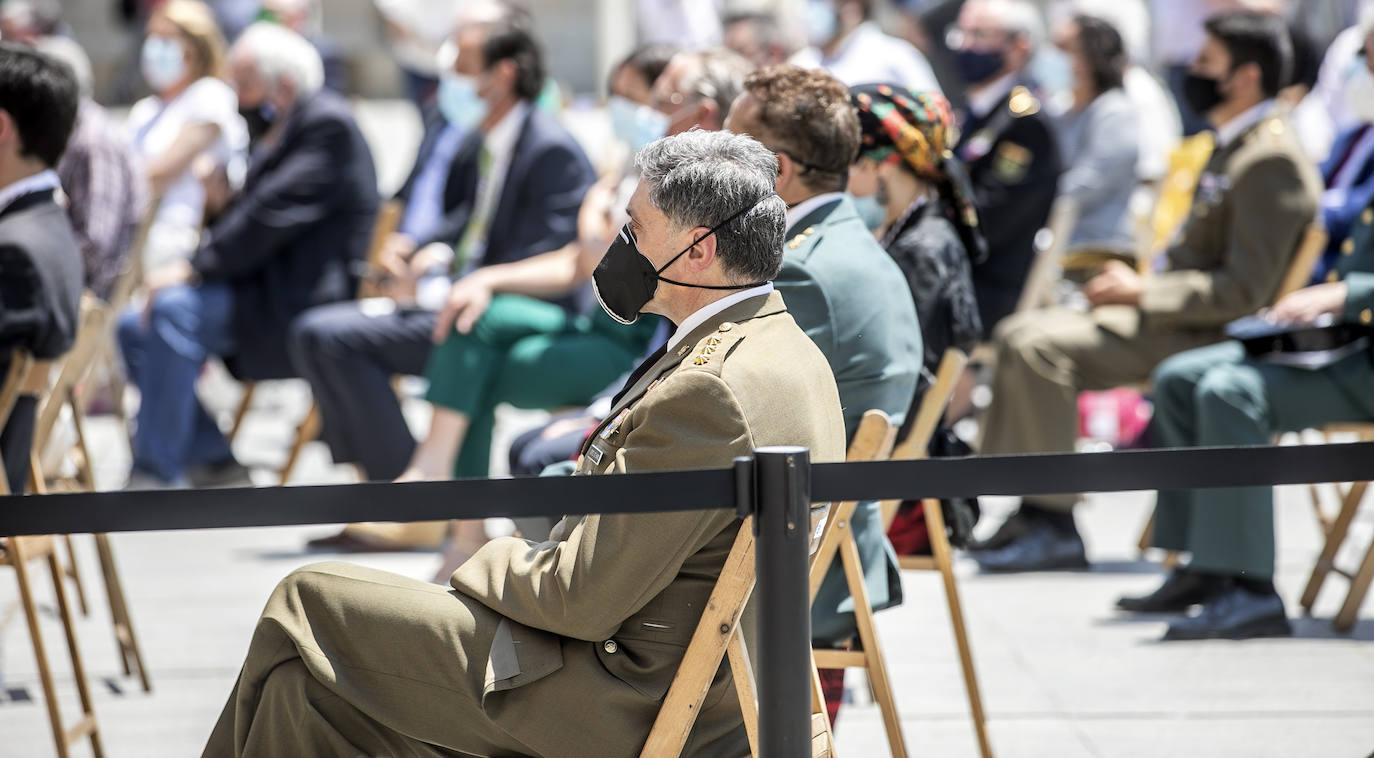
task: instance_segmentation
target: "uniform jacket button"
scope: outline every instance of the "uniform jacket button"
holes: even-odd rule
[[[603,650],[608,654],[615,654],[618,650],[618,644],[613,640],[608,640],[603,643]]]

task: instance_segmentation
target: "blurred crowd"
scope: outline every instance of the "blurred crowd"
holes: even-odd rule
[[[664,137],[694,130],[747,133],[778,156],[777,194],[788,204],[783,271],[773,284],[834,369],[850,435],[864,409],[884,409],[906,431],[948,348],[975,354],[930,449],[933,455],[1069,452],[1085,442],[1166,446],[1268,444],[1275,432],[1374,418],[1374,371],[1368,337],[1374,286],[1374,3],[1309,0],[803,0],[768,2],[636,0],[635,46],[608,70],[593,130],[568,126],[586,117],[538,37],[538,9],[490,0],[377,0],[375,8],[425,132],[407,179],[394,197],[380,198],[372,150],[355,123],[348,57],[324,34],[323,6],[314,0],[122,2],[123,13],[139,30],[138,89],[150,92],[118,118],[92,99],[92,68],[53,0],[6,0],[0,7],[4,59],[30,46],[71,72],[79,98],[65,152],[34,154],[31,139],[64,128],[57,114],[25,112],[14,85],[0,81],[1,145],[33,172],[0,165],[0,230],[16,176],[30,189],[58,189],[81,253],[82,287],[122,311],[114,338],[137,399],[129,488],[230,486],[251,481],[195,389],[205,363],[216,358],[244,383],[297,377],[309,382],[319,438],[366,481],[488,476],[498,405],[554,411],[549,423],[519,435],[507,453],[513,475],[565,472],[610,411],[627,375],[682,325],[640,315],[633,294],[591,288],[606,249],[633,232],[625,207],[640,181],[635,154]],[[1123,611],[1176,612],[1171,639],[1287,634],[1286,610],[1274,587],[1272,493],[1252,489],[1160,493],[1152,544],[1192,555],[1154,594],[1120,600]],[[970,539],[977,502],[949,502],[946,520],[985,572],[1085,567],[1089,558],[1072,516],[1077,494],[1031,498],[984,540]],[[481,523],[359,524],[311,543],[319,550],[444,549],[441,582],[487,540]],[[928,550],[920,505],[905,503],[887,534],[873,502],[854,515],[875,607],[901,602],[892,553]],[[1256,314],[1272,328],[1345,327],[1316,359],[1259,358],[1228,337],[1228,325]],[[841,575],[822,588],[813,624],[818,643],[840,645],[854,635]],[[395,388],[397,376],[424,376],[433,415],[423,439],[414,438]],[[31,318],[0,332],[15,345],[33,334]],[[519,531],[540,540],[551,524],[524,522]],[[33,68],[0,62],[0,78]],[[7,288],[0,322],[13,322]]]

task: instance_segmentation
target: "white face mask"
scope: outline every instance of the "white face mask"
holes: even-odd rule
[[[185,49],[181,41],[176,39],[150,36],[145,41],[141,51],[140,66],[142,74],[149,85],[155,90],[161,91],[178,84],[186,74]]]
[[[1374,122],[1374,75],[1362,59],[1355,69],[1346,79],[1344,89],[1347,104],[1355,118],[1363,122]]]

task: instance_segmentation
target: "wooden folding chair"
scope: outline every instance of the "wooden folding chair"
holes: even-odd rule
[[[1341,505],[1334,518],[1326,520],[1321,512],[1314,485],[1311,493],[1318,520],[1325,525],[1325,543],[1308,580],[1300,603],[1305,612],[1310,614],[1321,588],[1329,574],[1336,573],[1349,580],[1349,587],[1341,608],[1333,622],[1333,628],[1340,632],[1349,632],[1355,623],[1359,609],[1374,577],[1374,540],[1370,544],[1358,568],[1353,573],[1335,565],[1335,558],[1348,534],[1350,526],[1366,493],[1369,482],[1353,482],[1342,498]],[[1374,424],[1333,424],[1323,428],[1325,434],[1356,433],[1362,441],[1374,440]]]
[[[53,436],[64,407],[68,409],[75,434],[75,442],[66,457],[73,463],[75,474],[68,476],[59,471],[50,475],[43,471],[35,452],[31,465],[31,480],[35,494],[43,494],[50,490],[66,492],[95,492],[94,464],[86,433],[84,405],[78,401],[78,388],[88,379],[99,358],[111,313],[95,296],[88,294],[83,297],[76,341],[69,352],[55,363],[55,369],[34,380],[35,392],[41,390],[36,416],[33,447],[35,451],[44,450]],[[128,676],[136,672],[145,691],[151,691],[151,685],[131,619],[126,598],[116,566],[111,542],[108,534],[94,534],[97,552],[124,674]],[[76,554],[70,535],[63,535],[70,558],[67,574],[74,582],[83,616],[89,611],[76,561]]]
[[[874,699],[882,715],[891,753],[896,758],[905,758],[907,752],[883,651],[877,635],[871,603],[868,596],[858,549],[851,522],[859,501],[847,501],[834,506],[823,530],[819,547],[812,560],[809,573],[811,598],[813,602],[834,559],[838,555],[855,608],[854,612],[861,650],[814,648],[813,657],[817,669],[836,669],[857,668],[865,670]],[[849,462],[886,460],[891,453],[897,430],[887,415],[879,410],[869,410],[864,415],[846,454]],[[815,702],[824,707],[818,676],[815,682]]]
[[[640,754],[641,758],[677,758],[685,746],[703,702],[724,658],[728,657],[734,686],[739,699],[752,755],[758,755],[758,705],[753,668],[739,624],[755,584],[754,540],[751,517],[743,521],[699,622]],[[817,711],[813,696],[813,757],[834,756],[834,741],[822,703]],[[830,510],[827,506],[813,507],[811,513],[812,535]],[[812,671],[813,687],[819,688],[813,659]],[[812,541],[813,560],[819,541]]]
[[[1319,223],[1312,223],[1307,227],[1281,282],[1273,303],[1306,286],[1310,279],[1313,268],[1325,249],[1329,235]],[[1137,542],[1138,553],[1143,558],[1150,548],[1153,539],[1154,509],[1143,528]],[[1180,561],[1176,551],[1166,551],[1162,564],[1167,568],[1172,568]],[[1318,509],[1318,519],[1324,530],[1328,526]]]
[[[19,589],[20,598],[36,660],[58,758],[68,758],[71,745],[89,737],[95,757],[101,758],[104,754],[85,670],[77,642],[72,614],[65,592],[63,575],[53,536],[0,538],[0,564],[14,567]],[[46,559],[50,572],[59,613],[62,622],[82,710],[82,717],[70,727],[64,727],[52,672],[49,666],[28,570],[29,563]],[[26,351],[14,350],[9,371],[0,394],[0,421],[7,422],[20,395],[35,395],[38,387],[45,386],[50,367],[45,363],[36,364]],[[0,494],[10,494],[8,477],[0,474]],[[0,460],[0,471],[5,470]]]
[[[284,485],[288,483],[301,454],[308,443],[317,439],[321,430],[322,421],[317,403],[312,400],[311,406],[298,426],[286,459],[279,473],[279,484]],[[404,209],[401,203],[395,200],[388,200],[381,205],[374,227],[365,262],[369,270],[376,268],[385,242],[400,224]],[[253,401],[257,385],[256,381],[245,381],[243,385],[244,392],[233,418],[227,440],[232,445],[240,430]],[[357,298],[362,299],[378,294],[370,279],[364,278],[359,283]]]
[[[942,579],[970,707],[971,715],[981,756],[991,758],[992,751],[987,733],[983,705],[953,566],[953,557],[939,500],[925,499],[922,505],[932,552],[932,556],[899,556],[899,564],[903,569],[939,572]],[[925,458],[930,440],[939,425],[956,383],[969,359],[958,349],[948,349],[942,357],[935,382],[923,397],[910,433],[894,450],[891,456],[892,460],[911,460]],[[882,504],[885,531],[894,518],[901,500],[888,500]]]

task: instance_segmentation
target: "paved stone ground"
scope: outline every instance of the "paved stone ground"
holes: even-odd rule
[[[1164,620],[1122,618],[1109,609],[1118,594],[1149,590],[1161,580],[1156,565],[1138,561],[1132,548],[1153,496],[1132,493],[1094,497],[1080,515],[1094,565],[1092,571],[1002,577],[980,576],[969,562],[960,562],[960,586],[996,753],[1005,758],[1119,758],[1168,756],[1365,758],[1374,746],[1374,601],[1367,601],[1353,634],[1335,636],[1327,623],[1343,599],[1344,581],[1333,577],[1312,619],[1296,618],[1297,638],[1249,642],[1157,643]],[[301,564],[338,557],[304,553],[304,541],[329,527],[115,534],[114,545],[155,689],[147,695],[120,672],[90,537],[77,537],[79,558],[93,608],[77,625],[109,757],[196,756],[223,704],[247,645],[254,620],[276,580]],[[906,574],[906,604],[877,616],[911,755],[973,756],[977,754],[942,590],[935,574]],[[0,577],[0,758],[54,756],[34,661],[13,581]],[[306,402],[306,388],[294,381],[264,386],[237,447],[243,461],[264,466],[280,461]],[[1292,612],[1320,543],[1309,500],[1301,488],[1280,489],[1278,585]],[[839,752],[846,756],[881,756],[887,751],[881,719],[866,697],[861,676],[850,675],[851,696],[838,725]],[[372,138],[389,135],[378,161],[384,187],[398,183],[415,131],[398,108],[384,105],[364,109],[363,125]],[[76,710],[75,691],[45,577],[36,581],[45,619],[43,626],[66,714]],[[119,486],[129,453],[118,428],[108,419],[93,420],[101,486]],[[431,554],[409,553],[347,558],[421,579],[438,566]],[[303,458],[298,482],[351,481],[350,470],[333,466],[317,444]],[[237,403],[238,388],[212,372],[201,389],[209,404],[224,415]],[[537,414],[502,412],[502,437],[538,421]],[[1362,548],[1374,535],[1374,513],[1365,512],[1351,541]],[[426,424],[423,404],[412,400],[407,409],[417,433]],[[988,504],[988,522],[995,524],[1013,503],[1001,499]],[[1343,556],[1347,565],[1356,559],[1353,546]],[[271,482],[269,471],[259,470],[259,483]]]

